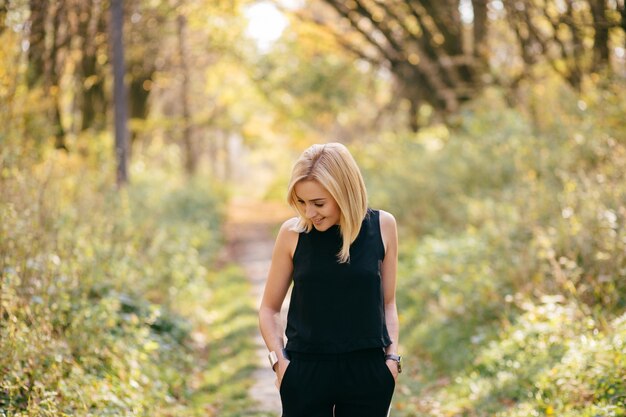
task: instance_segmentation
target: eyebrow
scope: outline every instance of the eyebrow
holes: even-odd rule
[[[324,201],[327,199],[325,198],[317,198],[313,199],[309,200],[309,201],[314,202]],[[303,201],[305,200],[300,197],[296,195],[296,196],[299,201]]]

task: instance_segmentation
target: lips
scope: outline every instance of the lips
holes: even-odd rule
[[[314,224],[318,225],[322,223],[323,222],[325,218],[320,218],[322,219],[316,219],[312,220]]]

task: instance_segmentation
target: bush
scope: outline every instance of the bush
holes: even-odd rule
[[[531,94],[543,94],[534,119],[521,110],[507,107],[496,90],[466,108],[455,128],[433,127],[416,134],[401,133],[387,134],[379,143],[356,149],[375,205],[396,214],[400,226],[401,250],[398,295],[403,347],[407,355],[408,383],[400,388],[396,408],[401,415],[624,415],[624,352],[622,344],[626,286],[626,185],[622,179],[626,168],[626,134],[622,120],[626,111],[621,97],[626,87],[618,82],[603,90],[593,88],[581,99],[556,84],[552,90],[541,87]]]
[[[190,399],[199,361],[191,333],[201,320],[194,315],[211,300],[212,292],[209,274],[222,241],[220,229],[223,193],[210,184],[186,183],[175,176],[156,178],[137,175],[135,184],[126,190],[116,190],[110,185],[113,167],[105,165],[102,171],[90,167],[80,156],[57,153],[48,155],[44,162],[11,152],[17,150],[4,148],[0,195],[0,317],[0,415],[151,415],[191,414],[184,406]],[[204,333],[218,341],[217,331],[212,329]],[[234,282],[243,282],[240,275]]]

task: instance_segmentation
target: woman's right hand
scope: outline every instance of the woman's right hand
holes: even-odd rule
[[[280,389],[281,383],[288,366],[289,366],[290,361],[289,360],[285,358],[280,358],[276,366],[276,386],[279,390]]]

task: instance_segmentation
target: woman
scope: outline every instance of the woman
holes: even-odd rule
[[[389,213],[368,208],[366,190],[359,168],[346,147],[337,142],[309,147],[295,163],[288,189],[288,202],[299,214],[283,224],[277,236],[265,289],[259,312],[260,331],[270,352],[270,364],[276,373],[283,409],[283,417],[387,417],[397,375],[401,372],[400,358],[397,354],[399,330],[395,296],[398,242],[395,218]],[[279,311],[292,281],[293,285],[288,314],[285,347]]]

